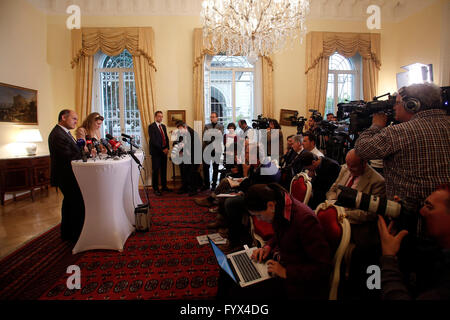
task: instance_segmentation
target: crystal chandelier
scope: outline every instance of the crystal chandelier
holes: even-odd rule
[[[202,4],[201,19],[202,19],[204,40],[217,52],[224,52],[228,55],[242,55],[247,57],[250,62],[255,62],[259,55],[264,56],[269,55],[285,47],[288,42],[293,42],[298,36],[302,37],[305,32],[305,17],[309,10],[309,0],[204,0]]]

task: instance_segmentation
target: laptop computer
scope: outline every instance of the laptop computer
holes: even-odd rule
[[[210,244],[212,248],[219,266],[231,277],[234,282],[242,287],[249,286],[271,278],[267,270],[267,262],[261,263],[257,262],[251,259],[251,254],[256,247],[240,251],[225,255],[212,240],[208,238]]]

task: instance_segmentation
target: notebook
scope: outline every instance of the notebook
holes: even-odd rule
[[[262,263],[256,262],[251,259],[251,254],[255,248],[247,249],[227,255],[224,254],[210,238],[209,242],[212,248],[219,266],[231,277],[234,282],[242,287],[244,287],[252,285],[271,278],[267,270],[267,262]]]

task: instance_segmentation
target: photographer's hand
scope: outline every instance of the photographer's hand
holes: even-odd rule
[[[377,126],[383,128],[386,126],[387,120],[387,115],[383,113],[378,113],[373,115],[372,124]]]
[[[380,237],[382,248],[382,254],[386,256],[394,256],[398,253],[402,239],[409,233],[405,230],[400,231],[397,235],[392,234],[393,222],[390,223],[389,227],[387,227],[385,221],[382,216],[379,215],[378,220],[378,226]]]

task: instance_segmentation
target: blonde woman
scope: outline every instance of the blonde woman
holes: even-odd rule
[[[81,126],[77,128],[76,133],[76,140],[81,139],[86,140],[86,136],[90,136],[90,137],[95,139],[100,142],[101,136],[100,129],[104,119],[99,113],[94,112],[89,115],[83,122]],[[107,152],[102,145],[101,146],[102,153]],[[95,149],[93,151],[95,154]]]
[[[100,130],[100,129],[104,119],[99,113],[95,112],[92,113],[88,115],[88,116],[83,122],[81,126],[77,128],[76,133],[76,139],[86,139],[86,135],[88,135],[92,138],[96,138],[99,142],[101,137]]]

